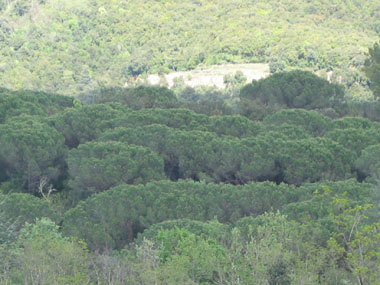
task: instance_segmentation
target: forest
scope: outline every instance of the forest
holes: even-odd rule
[[[367,87],[367,79],[362,70],[368,49],[377,41],[380,30],[380,2],[373,0],[232,0],[116,0],[80,0],[0,0],[0,80],[2,87],[14,90],[25,89],[70,95],[76,95],[104,87],[124,86],[125,82],[133,83],[136,77],[154,73],[163,74],[173,71],[190,70],[198,66],[232,63],[269,63],[272,72],[293,69],[305,69],[322,74],[333,71],[332,80],[341,83],[349,90],[347,94],[358,99],[368,100],[372,96]]]
[[[0,284],[377,284],[380,279],[380,158],[380,119],[377,101],[368,106],[347,98],[344,87],[321,78],[308,71],[294,70],[275,73],[269,77],[240,87],[237,98],[226,100],[216,94],[185,88],[179,95],[165,87],[141,85],[137,87],[100,89],[77,98],[35,91],[15,91],[0,89]],[[368,75],[374,97],[380,97],[380,47],[376,43],[370,50],[363,72]]]
[[[0,284],[63,285],[125,285],[219,284],[298,285],[330,284],[335,285],[379,285],[380,275],[380,2],[372,0],[185,0],[0,0]],[[146,84],[146,77],[210,66],[258,62],[270,68],[269,77],[249,82],[240,71],[224,76],[225,89],[186,86],[183,80],[176,80],[173,87]]]

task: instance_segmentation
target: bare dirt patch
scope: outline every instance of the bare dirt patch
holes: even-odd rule
[[[179,72],[175,72],[163,75],[153,74],[148,75],[147,79],[147,83],[153,85],[166,85],[171,89],[174,85],[176,80],[183,80],[184,84],[191,87],[204,86],[216,87],[222,89],[226,88],[224,81],[224,77],[230,74],[234,74],[239,71],[241,71],[247,79],[247,83],[266,77],[270,74],[269,68],[269,64],[229,64],[227,65],[217,65],[195,69],[191,71]]]

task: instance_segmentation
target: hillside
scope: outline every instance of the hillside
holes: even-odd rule
[[[298,284],[379,285],[380,274],[380,0],[372,0],[8,0],[0,0],[0,284],[79,285],[177,285],[247,284],[294,285]]]
[[[155,86],[104,89],[88,106],[71,97],[40,92],[0,90],[0,284],[81,284],[85,285],[126,284],[174,284],[322,284],[377,284],[380,279],[380,217],[379,213],[380,123],[348,113],[341,117],[330,118],[323,114],[342,115],[346,110],[342,104],[343,88],[304,70],[278,73],[243,87],[240,93],[242,115],[217,115],[195,113],[168,88]]]
[[[297,67],[323,72],[334,68],[334,76],[349,87],[358,81],[365,87],[366,81],[361,70],[368,48],[375,42],[380,31],[380,2],[370,0],[298,1],[286,0],[282,1],[268,0],[247,1],[243,0],[228,1],[196,0],[188,1],[164,0],[160,1],[142,0],[99,1],[17,0],[0,0],[0,81],[2,86],[11,89],[31,89],[74,95],[105,86],[123,86],[128,79],[147,73],[166,73],[189,70],[199,66],[232,63],[269,63],[272,71]]]

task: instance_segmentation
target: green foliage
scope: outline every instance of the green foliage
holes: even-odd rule
[[[253,121],[241,116],[236,115],[234,116],[218,116],[210,117],[210,131],[217,133],[219,135],[227,135],[236,137],[240,138],[245,137],[253,137],[260,133],[262,127],[260,123]]]
[[[261,213],[272,208],[281,207],[282,203],[280,198],[272,200],[266,195],[273,195],[274,192],[266,189],[279,189],[278,192],[284,192],[291,191],[285,185],[278,188],[271,184],[253,184],[235,190],[233,186],[208,184],[190,182],[170,182],[165,181],[136,186],[120,186],[89,198],[64,214],[64,233],[84,238],[88,243],[90,248],[119,247],[132,240],[133,236],[150,225],[170,219],[178,219],[185,218],[204,221],[217,217],[221,221],[232,221],[252,213]],[[82,225],[80,229],[76,226],[79,221]],[[92,209],[99,209],[95,213]],[[260,197],[260,202],[256,197]],[[276,205],[271,204],[276,201]]]
[[[45,123],[40,122],[34,118],[25,116],[20,119],[9,120],[6,124],[0,125],[0,162],[3,166],[6,177],[22,185],[25,190],[32,194],[38,193],[38,186],[41,179],[45,177],[52,182],[56,182],[64,167],[64,161],[67,151],[64,145],[64,138],[56,130]]]
[[[325,80],[310,72],[296,70],[294,71],[277,73],[267,78],[252,82],[241,89],[240,96],[240,106],[241,114],[254,119],[262,119],[265,115],[273,113],[281,109],[288,108],[301,108],[309,110],[315,110],[319,111],[334,108],[335,111],[339,113],[339,106],[343,98],[344,92],[342,88],[336,84],[332,84]]]
[[[44,218],[40,220],[37,220],[35,224],[26,224],[21,232],[17,243],[19,247],[16,250],[16,260],[19,264],[20,278],[23,283],[34,284],[32,283],[43,284],[53,284],[57,282],[60,284],[87,284],[88,276],[86,265],[86,249],[84,245],[66,238],[62,237],[58,230],[58,226],[54,224],[51,220]]]
[[[378,186],[379,124],[360,117],[347,117],[333,120],[313,110],[286,108],[266,115],[261,123],[238,115],[209,116],[186,109],[172,108],[174,95],[169,89],[145,86],[134,89],[102,89],[101,93],[86,93],[109,103],[82,105],[78,100],[36,92],[0,90],[0,210],[0,284],[291,284],[376,284],[379,270],[379,191]],[[83,69],[82,88],[93,77]],[[74,30],[80,26],[79,19],[73,19],[67,24]],[[183,106],[179,99],[174,106]],[[28,194],[14,193],[28,190]]]
[[[76,147],[81,143],[93,140],[104,130],[113,126],[111,121],[119,116],[121,116],[122,112],[117,105],[113,106],[109,105],[93,105],[91,106],[85,106],[82,108],[69,109],[56,115],[52,119],[52,123],[57,130],[65,137],[65,144],[70,148]]]
[[[366,129],[374,127],[379,126],[378,123],[372,122],[368,119],[360,117],[344,117],[340,119],[338,119],[333,121],[333,124],[334,128],[343,129],[351,128],[354,129]]]
[[[269,126],[276,126],[286,124],[293,126],[298,126],[302,128],[309,134],[313,136],[321,136],[332,127],[332,120],[314,111],[309,111],[301,109],[291,109],[289,110],[282,110],[275,113],[264,118],[263,123]]]
[[[297,188],[283,184],[279,185],[271,183],[251,183],[243,186],[221,185],[198,183],[187,181],[172,182],[162,181],[144,185],[132,186],[122,185],[92,197],[79,203],[76,207],[68,211],[64,216],[63,229],[66,234],[75,236],[85,239],[88,243],[90,248],[95,249],[121,247],[132,240],[137,233],[154,224],[168,220],[185,218],[194,220],[205,221],[216,218],[221,222],[234,222],[243,217],[253,215],[259,215],[268,211],[280,209],[288,204],[309,199],[313,196],[313,192],[321,186],[311,185],[305,188],[301,187]],[[359,192],[360,184],[356,183],[351,186],[354,200],[361,196],[369,198],[371,194],[368,186],[363,188],[363,192]],[[338,189],[343,189],[342,184],[336,183],[330,183]],[[81,227],[76,227],[79,222]]]
[[[106,131],[99,137],[98,141],[114,141],[121,142],[134,145],[139,145],[147,147],[160,154],[163,154],[166,148],[167,136],[172,132],[176,131],[164,125],[152,124],[141,127],[129,128],[125,128],[121,127]]]
[[[380,46],[377,42],[373,47],[369,49],[369,56],[370,56],[365,62],[364,67],[364,71],[367,77],[369,78],[370,82],[370,87],[375,97],[379,97],[380,95]]]
[[[380,101],[376,99],[374,100],[372,99],[367,101],[361,100],[349,101],[347,102],[348,112],[349,116],[363,117],[368,119],[372,121],[378,122],[379,121],[380,109]]]
[[[81,145],[76,149],[72,149],[69,153],[68,162],[69,174],[71,178],[69,184],[73,191],[73,195],[81,199],[85,198],[92,194],[104,191],[123,183],[130,184],[146,183],[150,181],[159,180],[164,178],[164,167],[163,160],[156,154],[149,149],[138,146],[126,145],[119,142],[89,142]]]
[[[165,274],[165,280],[173,278],[173,274],[181,273],[190,278],[196,284],[212,284],[218,282],[222,278],[218,275],[221,266],[225,263],[225,253],[223,247],[214,240],[210,239],[203,239],[196,235],[187,231],[186,229],[176,228],[171,230],[163,230],[159,232],[156,238],[158,244],[161,245],[161,253],[160,257],[164,264],[162,270]]]
[[[370,177],[373,181],[375,181],[380,178],[379,175],[380,166],[379,162],[380,152],[380,144],[377,144],[369,146],[363,150],[360,156],[357,160],[356,163],[356,167],[360,173],[362,173],[366,178],[366,176]]]
[[[85,0],[79,5],[72,1],[63,3],[56,0],[33,1],[21,0],[2,0],[0,4],[0,12],[2,16],[0,51],[1,56],[0,80],[5,87],[12,89],[27,88],[72,95],[93,90],[103,86],[124,86],[125,82],[143,73],[161,73],[178,70],[188,70],[200,65],[251,62],[270,62],[272,71],[290,67],[330,70],[337,69],[337,78],[341,75],[350,84],[350,73],[359,74],[364,62],[363,54],[378,37],[379,26],[378,21],[379,15],[378,4],[371,1],[332,1],[322,0],[318,2],[261,0],[255,1],[236,0],[232,5],[230,1],[155,1],[141,0],[113,2]]]
[[[53,220],[57,220],[57,216],[48,203],[45,201],[28,194],[17,193],[13,193],[8,195],[0,196],[0,223],[7,223],[10,228],[16,233],[23,227],[26,222],[30,223],[34,222],[38,218],[47,217]],[[0,245],[3,241],[0,241]]]
[[[344,195],[349,199],[351,205],[353,206],[365,204],[372,201],[375,190],[374,185],[366,183],[360,183],[353,179],[335,182],[327,182],[304,184],[299,191],[304,191],[304,199],[298,200],[298,203],[290,203],[283,207],[283,211],[288,217],[303,223],[310,223],[311,220],[316,221],[320,221],[323,225],[312,224],[316,227],[322,227],[320,235],[328,236],[328,232],[332,231],[331,220],[328,219],[330,212],[329,206],[334,198]]]
[[[215,220],[207,222],[196,221],[187,219],[182,219],[178,220],[170,220],[155,224],[151,226],[142,233],[139,233],[137,238],[135,239],[135,243],[139,244],[145,240],[157,240],[157,236],[159,235],[159,232],[164,230],[183,229],[199,237],[208,238],[224,242],[227,242],[230,237],[229,233],[230,229],[230,225],[223,224]]]
[[[165,161],[165,170],[167,178],[174,180],[189,178],[196,180],[237,184],[242,184],[252,181],[262,181],[266,180],[299,184],[308,181],[319,181],[325,179],[337,180],[350,177],[356,154],[328,139],[317,140],[309,136],[320,136],[327,130],[332,129],[332,120],[313,111],[299,110],[284,110],[264,119],[264,126],[240,117],[211,117],[208,125],[204,123],[204,127],[221,135],[226,134],[244,138],[240,139],[227,136],[219,137],[214,133],[173,129],[158,125],[149,125],[139,128],[116,128],[105,133],[99,140],[108,140],[119,141],[147,147],[162,155]],[[374,130],[364,135],[369,139]],[[264,131],[263,126],[269,131]]]
[[[177,180],[181,178],[191,178],[199,181],[201,174],[211,175],[212,170],[208,161],[213,152],[210,141],[218,139],[216,135],[211,133],[191,131],[189,132],[177,130],[158,125],[152,125],[133,129],[115,129],[104,136],[103,139],[108,139],[122,141],[131,144],[141,145],[150,148],[163,156],[165,161],[165,170],[167,177],[173,180]]]
[[[0,88],[0,123],[4,123],[7,119],[12,117],[17,116],[24,114],[29,115],[51,115],[58,112],[63,110],[65,108],[72,107],[73,101],[71,98],[64,96],[42,93],[44,92],[20,91],[16,92],[14,91],[10,91],[6,89]]]
[[[243,154],[245,163],[249,163],[249,165],[242,166],[241,171],[247,173],[255,173],[247,180],[270,180],[278,183],[283,182],[299,185],[307,181],[311,182],[315,182],[323,180],[337,180],[344,179],[351,176],[351,168],[353,167],[355,156],[349,151],[340,145],[328,139],[309,138],[294,140],[290,140],[283,136],[272,132],[265,135],[261,135],[254,139],[248,139],[242,140],[242,143],[248,147]]]
[[[177,99],[173,91],[165,87],[153,86],[139,86],[135,88],[109,88],[101,89],[97,92],[92,92],[85,97],[89,98],[87,99],[82,95],[82,101],[94,101],[92,103],[105,103],[114,102],[121,103],[126,105],[130,108],[136,110],[148,108],[166,108],[173,107],[177,105]]]
[[[31,102],[26,102],[17,96],[11,96],[6,93],[2,93],[0,94],[1,106],[1,110],[0,114],[1,114],[0,122],[3,123],[9,118],[16,116],[23,115],[21,114],[36,115],[43,115],[44,113],[41,107],[36,104],[30,103]]]
[[[348,270],[353,272],[353,276],[355,276],[359,284],[374,284],[379,280],[380,260],[380,252],[379,247],[380,241],[379,222],[368,223],[367,211],[374,205],[368,204],[363,204],[352,207],[349,200],[344,196],[333,199],[331,206],[331,210],[330,214],[336,228],[336,232],[329,241],[328,245],[335,254],[342,257]]]
[[[304,126],[300,126],[296,124],[291,124],[285,123],[280,125],[267,123],[263,125],[262,130],[260,134],[257,138],[262,137],[272,137],[273,139],[284,140],[293,140],[310,138],[311,136],[309,131],[306,131]]]
[[[338,144],[328,139],[307,139],[295,141],[289,141],[284,143],[279,154],[279,163],[282,169],[285,182],[299,185],[305,181],[314,182],[322,180],[341,180],[351,176],[350,172],[355,158],[351,152]]]
[[[274,284],[291,284],[291,272],[292,268],[289,266],[293,257],[289,247],[292,247],[291,243],[297,240],[296,234],[297,232],[294,226],[286,220],[286,217],[279,214],[272,214],[272,213],[257,217],[259,221],[254,227],[252,223],[249,227],[249,236],[250,240],[244,245],[244,253],[239,261],[240,274],[247,283],[254,282]]]
[[[205,115],[199,114],[187,109],[146,109],[139,111],[129,111],[123,116],[116,119],[112,122],[115,127],[133,127],[149,125],[154,124],[158,124],[165,125],[172,128],[177,128],[190,131],[191,130],[205,130],[205,126],[207,126],[209,121],[209,117]]]
[[[229,248],[230,255],[233,259],[235,278],[248,284],[258,282],[265,284],[329,284],[335,282],[336,278],[341,278],[343,274],[335,265],[336,259],[324,248],[315,243],[315,238],[311,230],[305,225],[295,222],[278,212],[276,213],[269,213],[256,217],[247,217],[237,222],[233,232],[232,244]]]
[[[380,142],[380,138],[379,129],[372,128],[370,129],[358,129],[349,128],[345,129],[337,129],[327,132],[325,135],[326,138],[329,138],[337,142],[342,146],[354,152],[358,156],[361,154],[362,150],[371,145],[377,144]]]
[[[197,113],[211,115],[220,115],[224,114],[227,115],[237,113],[237,99],[235,95],[240,90],[236,87],[232,87],[224,90],[206,86],[201,86],[194,88],[184,85],[181,87],[173,87],[177,95],[180,106],[190,109]]]
[[[266,175],[266,171],[273,171],[274,160],[273,159],[263,157],[265,150],[269,148],[270,141],[255,141],[248,146],[236,139],[227,137],[219,138],[216,134],[207,132],[174,130],[170,128],[158,125],[152,125],[133,129],[123,129],[119,128],[108,132],[99,139],[121,141],[131,144],[141,145],[149,148],[163,155],[165,162],[165,170],[167,177],[173,180],[177,180],[181,178],[190,178],[196,180],[200,180],[220,182],[220,181],[237,184],[241,184]],[[251,171],[253,166],[256,171]],[[271,176],[267,175],[269,180]]]

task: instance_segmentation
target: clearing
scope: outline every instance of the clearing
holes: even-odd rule
[[[172,89],[176,81],[183,80],[184,84],[191,87],[204,86],[216,87],[222,89],[226,88],[223,77],[229,74],[234,75],[237,71],[241,71],[247,79],[247,83],[266,77],[270,74],[269,68],[269,64],[229,64],[225,65],[215,65],[202,68],[198,68],[190,71],[174,72],[162,75],[154,74],[148,75],[146,82],[151,85],[165,85]]]

